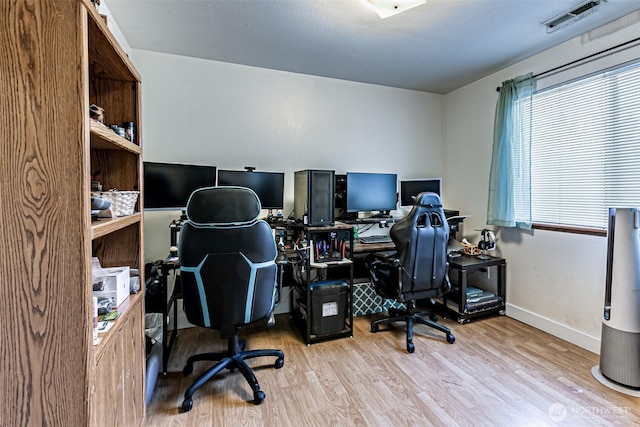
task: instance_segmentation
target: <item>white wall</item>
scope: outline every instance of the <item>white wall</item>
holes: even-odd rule
[[[123,50],[129,57],[131,54],[131,48],[116,22],[113,18],[111,13],[107,6],[106,2],[102,1],[99,6],[98,11],[101,15],[107,16],[107,25]]]
[[[538,230],[528,232],[503,229],[498,232],[498,252],[508,261],[507,286],[507,314],[597,353],[599,349],[604,296],[604,283],[606,264],[606,238]],[[444,96],[444,142],[446,195],[450,206],[457,206],[466,214],[472,215],[464,224],[465,234],[473,237],[469,240],[478,241],[478,233],[475,229],[486,228],[486,209],[495,107],[498,95],[496,89],[504,81],[529,72],[540,73],[571,61],[636,38],[640,30],[640,14],[634,14],[514,65]],[[608,63],[640,56],[640,48],[625,52],[625,58],[607,58]]]
[[[339,173],[349,171],[398,173],[399,177],[413,178],[442,176],[442,96],[433,94],[291,73],[139,50],[132,50],[133,61],[142,76],[142,117],[143,157],[145,161],[157,161],[214,165],[220,168],[239,169],[249,165],[261,170],[285,172],[285,216],[293,210],[293,171],[307,169],[332,169]],[[179,214],[175,212],[146,212],[145,217],[145,260],[166,258],[169,246],[169,222]]]

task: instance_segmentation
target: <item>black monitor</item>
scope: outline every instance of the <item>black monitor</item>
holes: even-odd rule
[[[415,197],[422,192],[432,192],[437,194],[442,198],[442,178],[427,178],[423,179],[404,179],[400,181],[400,207],[409,207],[413,206]]]
[[[188,198],[194,190],[205,187],[216,186],[216,167],[201,165],[143,162],[144,174],[144,186],[143,201],[145,210],[182,210],[186,208]]]
[[[218,170],[218,185],[223,186],[238,186],[247,187],[253,190],[257,195],[260,200],[262,208],[267,209],[284,209],[284,173],[278,172],[244,171]]]
[[[387,212],[396,209],[397,201],[397,174],[375,173],[360,173],[348,172],[346,175],[346,211],[351,213],[356,212],[369,212],[374,211]]]

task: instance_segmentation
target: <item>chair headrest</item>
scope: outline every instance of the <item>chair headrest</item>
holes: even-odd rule
[[[430,192],[423,192],[418,194],[415,198],[414,202],[414,206],[433,208],[441,208],[442,206],[441,200],[437,193]]]
[[[248,224],[256,221],[260,214],[261,210],[261,204],[259,198],[253,190],[245,187],[223,186],[219,187],[208,187],[195,190],[191,195],[187,204],[186,212],[188,220],[195,225],[214,225],[219,226]]]

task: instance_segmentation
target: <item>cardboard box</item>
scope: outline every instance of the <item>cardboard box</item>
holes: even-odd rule
[[[114,306],[119,306],[130,294],[130,267],[124,267],[104,268],[105,280],[103,291],[94,291],[93,296],[102,297],[110,298]]]

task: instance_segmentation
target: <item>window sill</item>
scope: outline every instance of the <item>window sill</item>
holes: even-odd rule
[[[579,234],[599,236],[606,236],[608,230],[604,229],[584,227],[570,226],[556,224],[540,223],[532,223],[532,229],[538,229],[542,230],[562,232],[566,233]]]

